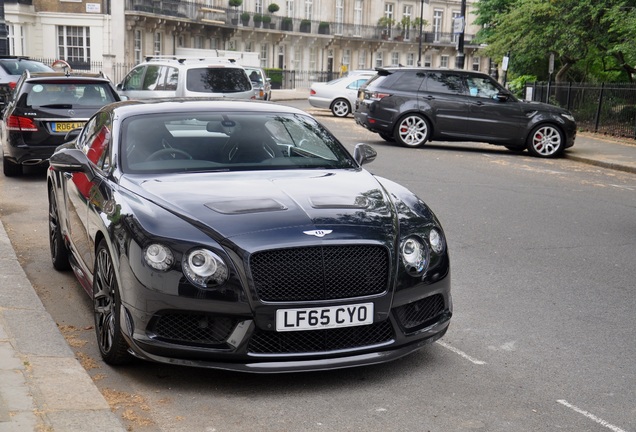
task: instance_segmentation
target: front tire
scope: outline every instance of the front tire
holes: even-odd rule
[[[416,114],[408,114],[399,121],[394,133],[395,140],[403,146],[408,147],[415,148],[423,146],[428,140],[430,136],[431,130],[429,122],[423,116]]]
[[[53,266],[56,270],[61,271],[70,269],[69,252],[62,236],[58,209],[54,191],[49,188],[48,200],[49,198],[49,234],[50,252]]]
[[[342,117],[340,118],[347,117],[351,112],[351,107],[348,101],[344,99],[337,99],[332,103],[331,108],[332,114],[336,117]]]
[[[527,147],[529,152],[534,156],[544,158],[555,158],[560,156],[564,150],[565,143],[564,136],[560,129],[552,125],[540,125],[533,129],[528,139],[528,143]]]
[[[121,303],[118,286],[112,259],[105,241],[101,240],[97,249],[95,261],[95,271],[93,283],[93,297],[96,337],[101,356],[106,363],[112,365],[120,365],[130,362],[132,357],[128,350],[128,345],[121,332],[120,319]]]

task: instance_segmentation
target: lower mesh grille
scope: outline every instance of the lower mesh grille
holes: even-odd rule
[[[395,308],[395,314],[401,326],[407,330],[413,330],[424,327],[433,323],[438,316],[444,311],[444,298],[440,293],[417,301]]]
[[[257,329],[250,341],[248,349],[249,353],[266,354],[291,353],[303,353],[322,352],[363,347],[390,341],[394,338],[393,330],[388,320],[383,322],[375,323],[370,325],[335,329],[286,332],[274,332]]]
[[[227,317],[221,317],[214,315],[200,314],[166,313],[155,317],[149,326],[149,330],[157,338],[168,342],[177,343],[203,345],[216,345],[224,343],[236,325],[237,321]]]

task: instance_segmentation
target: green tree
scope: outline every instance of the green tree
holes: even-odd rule
[[[477,18],[475,22],[484,26],[478,35],[478,41],[487,45],[484,53],[494,59],[502,58],[506,52],[511,51],[510,69],[513,75],[537,75],[540,79],[547,77],[549,54],[555,54],[555,81],[564,81],[573,77],[580,79],[589,79],[591,74],[617,72],[615,76],[631,79],[636,59],[636,51],[633,42],[636,37],[636,23],[635,0],[480,0],[477,4]]]

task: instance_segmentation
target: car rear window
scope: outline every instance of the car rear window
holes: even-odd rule
[[[251,91],[252,87],[251,83],[244,70],[240,68],[210,67],[212,68],[195,68],[187,71],[186,87],[188,91],[204,93],[230,93]]]
[[[107,84],[99,82],[97,83],[75,82],[33,82],[27,92],[26,105],[29,106],[64,105],[83,106],[102,106],[117,100]]]
[[[27,70],[31,72],[50,72],[54,70],[46,65],[42,63],[34,61],[26,60],[15,60],[4,60],[0,62],[0,67],[6,71],[10,75],[20,75]]]

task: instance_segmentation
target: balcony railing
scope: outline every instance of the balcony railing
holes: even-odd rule
[[[414,43],[419,41],[419,30],[414,28],[403,31],[397,27],[386,27],[375,25],[369,25],[349,24],[301,19],[280,16],[276,14],[257,14],[250,12],[241,12],[232,8],[212,8],[193,1],[179,0],[126,0],[125,6],[126,11],[185,19],[208,24],[212,23],[221,26],[241,28],[251,28],[320,35],[330,35],[338,37],[358,39],[374,39],[398,42]],[[445,46],[456,44],[456,35],[451,33],[441,33],[423,32],[423,43],[430,44],[439,44]],[[475,35],[465,34],[464,40],[465,44],[470,44]]]

